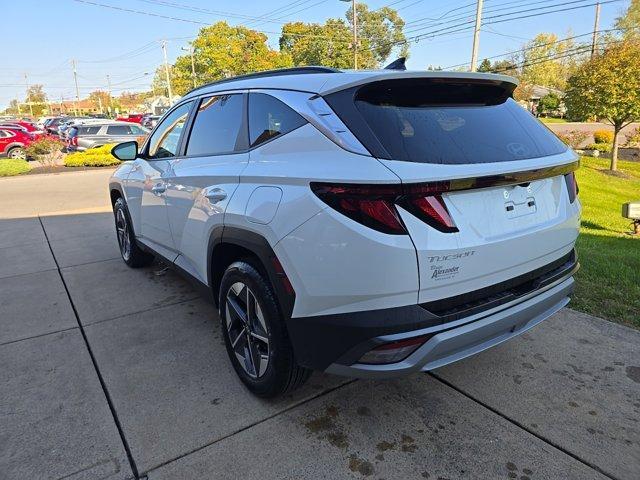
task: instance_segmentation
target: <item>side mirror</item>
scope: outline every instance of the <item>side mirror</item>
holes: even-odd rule
[[[114,157],[122,161],[126,161],[135,160],[138,155],[138,143],[135,141],[130,141],[117,144],[112,148],[111,153]]]

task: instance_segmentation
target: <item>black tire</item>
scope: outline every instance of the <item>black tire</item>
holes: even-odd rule
[[[121,256],[124,262],[131,268],[138,268],[146,266],[153,262],[154,256],[149,253],[142,250],[137,243],[135,237],[126,203],[122,197],[116,200],[113,207],[116,232]]]
[[[265,398],[275,397],[298,388],[309,378],[311,371],[297,364],[281,313],[272,288],[267,278],[250,261],[236,261],[227,268],[221,282],[219,299],[221,326],[228,354],[236,373],[245,385],[253,394]],[[230,301],[242,306],[242,299],[246,298],[245,306],[253,303],[252,296],[258,306],[253,308],[253,314],[245,314],[244,324],[237,313],[233,313]],[[237,292],[238,284],[244,285],[249,291],[247,296],[245,291]],[[242,364],[236,353],[243,349],[245,354]],[[252,336],[265,337],[269,342],[258,340]],[[266,355],[268,359],[265,368],[262,363]],[[236,351],[231,344],[235,341]],[[247,334],[248,329],[252,330],[251,334]],[[255,362],[246,358],[255,358]],[[236,332],[244,330],[245,334]],[[245,309],[250,312],[251,307]],[[257,351],[257,355],[250,354]]]

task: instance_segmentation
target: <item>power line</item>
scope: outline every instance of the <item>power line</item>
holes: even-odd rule
[[[531,50],[539,48],[553,45],[559,43],[587,36],[591,36],[593,32],[582,33],[584,34],[575,35],[559,39],[551,42],[547,42],[526,47],[517,50],[511,51],[501,54],[485,57],[483,58],[490,60],[498,58],[506,57]],[[625,29],[611,28],[607,29],[600,30],[596,33],[605,33],[615,31],[621,31]],[[467,62],[445,67],[445,70],[447,70],[467,65]]]
[[[212,24],[205,22],[160,14],[110,5],[88,0],[72,0],[76,2],[124,12],[150,16],[158,18],[166,19],[188,23],[199,25],[209,26]],[[343,43],[349,43],[345,41],[333,40],[331,37],[324,35],[323,35],[288,33],[289,36],[322,38]],[[282,32],[278,32],[261,30],[255,30],[261,33],[281,35]]]
[[[486,17],[486,20],[501,18],[496,20],[483,22],[483,26],[512,21],[524,18],[528,18],[546,15],[555,13],[580,9],[594,6],[598,2],[548,11],[543,11],[538,13],[518,16],[507,18],[502,18],[503,16],[530,11],[543,10],[550,7],[538,7],[534,9],[529,9],[511,13]],[[465,22],[424,33],[412,36],[405,40],[405,42],[411,42],[423,38],[437,36],[436,33],[443,34],[451,33],[468,30],[472,27],[468,26],[475,21],[471,20]],[[606,0],[598,3],[602,4],[619,2],[623,0]],[[457,27],[463,27],[456,30],[450,30]],[[419,31],[423,29],[416,29],[411,32]],[[395,42],[398,44],[404,43],[402,42]],[[567,2],[571,4],[576,2]],[[585,1],[583,0],[575,0],[578,1]]]

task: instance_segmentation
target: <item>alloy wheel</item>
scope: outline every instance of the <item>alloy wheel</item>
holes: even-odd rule
[[[9,152],[8,157],[14,159],[26,160],[26,154],[23,148],[15,148]]]
[[[121,209],[117,209],[116,216],[116,226],[118,241],[120,249],[121,254],[124,260],[128,261],[131,255],[131,245],[127,221],[123,210]]]
[[[250,377],[256,379],[261,377],[266,372],[269,362],[270,354],[269,331],[261,308],[253,292],[243,282],[236,282],[229,289],[225,303],[226,325],[229,340],[233,351],[241,366]]]

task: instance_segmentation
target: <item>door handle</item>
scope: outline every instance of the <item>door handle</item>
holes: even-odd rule
[[[226,192],[220,188],[212,188],[214,189],[207,190],[204,195],[211,203],[216,203],[221,201],[225,199],[227,196]]]
[[[157,196],[161,196],[165,193],[166,189],[166,185],[162,183],[157,183],[159,184],[154,185],[151,190],[153,194]]]

